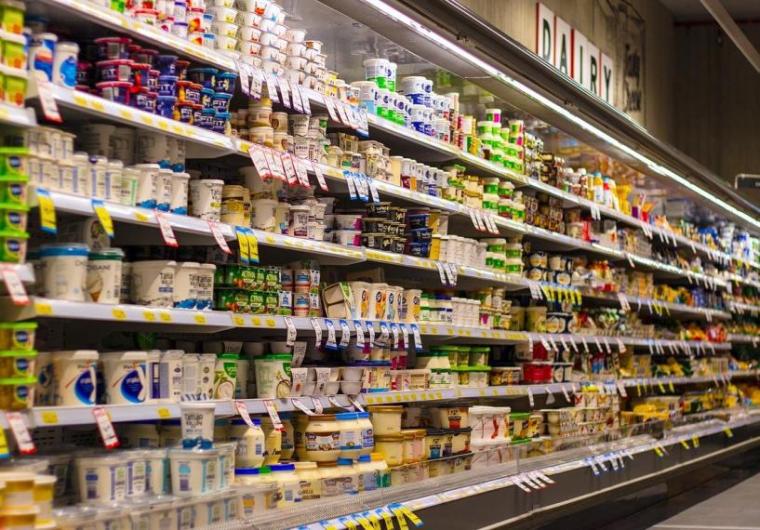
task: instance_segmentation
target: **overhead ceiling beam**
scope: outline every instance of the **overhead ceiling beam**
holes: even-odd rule
[[[712,16],[758,73],[760,73],[760,54],[734,20],[720,0],[701,0],[702,4]]]

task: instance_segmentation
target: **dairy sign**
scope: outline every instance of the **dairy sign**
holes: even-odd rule
[[[614,62],[609,56],[603,53],[579,31],[571,26],[539,1],[536,5],[536,51],[537,55],[598,97],[614,106]]]

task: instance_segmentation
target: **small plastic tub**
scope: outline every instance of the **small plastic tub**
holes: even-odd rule
[[[37,352],[33,351],[0,351],[0,377],[23,378],[35,377],[35,367]]]
[[[226,126],[229,120],[229,113],[225,112],[215,112],[212,122],[211,130],[218,133],[225,134]]]
[[[34,388],[37,382],[36,377],[33,376],[29,377],[16,377],[0,378],[0,408],[7,410],[25,410],[33,406]]]
[[[175,115],[175,107],[178,99],[174,96],[166,96],[158,95],[156,99],[156,114],[167,118],[174,119]]]
[[[204,108],[201,113],[200,121],[195,123],[196,125],[208,130],[212,130],[214,118],[216,114],[213,109],[206,109]]]
[[[186,80],[181,80],[177,82],[177,92],[178,102],[184,103],[200,104],[201,96],[202,85]]]
[[[0,349],[11,351],[34,351],[35,337],[37,326],[37,322],[19,322],[17,323],[0,323]]]
[[[200,93],[200,98],[199,103],[202,105],[203,109],[208,109],[213,110],[213,97],[215,93],[213,89],[209,88],[201,88]],[[196,85],[203,86],[197,83],[196,82]]]
[[[195,497],[216,491],[219,477],[218,460],[218,452],[214,450],[190,450],[178,448],[169,450],[169,454],[172,485],[172,494],[179,497]]]
[[[160,75],[158,82],[158,96],[176,96],[177,92],[177,84],[178,80],[177,76],[173,75]]]
[[[361,236],[362,236],[361,231],[357,230],[344,230],[334,230],[332,233],[334,243],[344,246],[361,246],[362,241]]]
[[[230,94],[216,92],[212,99],[212,107],[216,112],[227,113],[229,108],[230,101],[232,97]]]
[[[147,87],[143,87],[132,95],[130,103],[135,108],[153,113],[155,109],[155,103],[156,93],[151,92]]]
[[[130,90],[132,86],[130,82],[102,82],[96,84],[97,94],[103,98],[121,104],[128,105],[130,101]]]
[[[177,70],[176,65],[178,58],[176,55],[165,54],[161,54],[156,57],[156,66],[159,71],[161,76],[177,76]]]
[[[219,71],[217,69],[209,67],[204,67],[200,68],[190,68],[187,73],[188,78],[195,83],[201,84],[205,88],[215,90],[215,80],[216,76]]]
[[[190,64],[190,61],[179,59],[181,60],[177,60],[175,68],[176,68],[176,74],[180,80],[186,80],[187,70]]]
[[[130,80],[135,88],[148,88],[150,74],[149,74],[151,67],[149,63],[139,63],[133,62],[131,66],[131,76]]]
[[[232,95],[235,91],[237,76],[237,74],[232,72],[220,72],[215,77],[214,89],[217,94],[220,93]]]
[[[147,85],[150,90],[154,92],[158,92],[158,86],[160,74],[160,71],[156,69],[150,69],[148,72]]]
[[[75,462],[77,471],[79,494],[81,502],[107,502],[122,501],[127,497],[128,483],[128,461],[121,455],[117,454],[77,458]]]
[[[194,107],[193,103],[185,102],[179,102],[176,107],[178,116],[179,116],[179,121],[190,124],[193,123]]]
[[[28,206],[19,204],[4,204],[0,203],[0,230],[8,230],[12,231],[25,232],[27,227],[27,219],[29,208]]]
[[[354,230],[359,231],[362,227],[362,216],[359,214],[338,214],[334,216],[335,224],[335,228],[342,230]]]
[[[25,70],[9,68],[2,72],[1,71],[6,103],[19,107],[23,107],[25,100],[28,81],[28,74]]]
[[[98,60],[104,60],[129,59],[129,46],[131,43],[131,39],[124,37],[105,37],[97,39],[94,41],[98,48],[97,53]]]
[[[28,234],[4,230],[0,230],[0,262],[19,263],[25,261],[27,245]]]
[[[114,60],[98,61],[95,66],[98,74],[98,78],[102,82],[130,82],[132,78],[132,61],[127,59],[118,59]]]

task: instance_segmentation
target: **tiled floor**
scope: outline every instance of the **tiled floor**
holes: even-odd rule
[[[652,530],[760,530],[760,473],[683,511],[672,517],[652,526]]]

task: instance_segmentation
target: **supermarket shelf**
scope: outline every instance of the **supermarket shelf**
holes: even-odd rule
[[[482,388],[468,388],[464,387],[363,393],[353,398],[361,405],[421,402],[435,402],[479,398],[514,398],[552,394],[568,394],[578,392],[582,386],[590,384],[607,393],[621,392],[620,387],[660,388],[660,393],[667,392],[666,387],[704,383],[723,384],[732,379],[760,376],[760,371],[753,370],[710,376],[688,377],[638,378],[600,382],[570,382],[524,385],[494,386]],[[57,406],[53,407],[35,407],[23,413],[28,428],[91,424],[95,422],[91,407],[75,406]],[[180,418],[180,407],[177,402],[160,401],[129,405],[103,405],[113,423]],[[299,410],[294,401],[310,410],[315,410],[317,400],[323,409],[334,408],[347,408],[352,406],[349,396],[340,394],[333,396],[279,398],[271,400],[279,412],[290,412]],[[238,415],[232,400],[212,400],[216,405],[215,415],[221,417]],[[241,399],[251,414],[267,414],[265,399]]]
[[[754,287],[760,290],[760,281],[747,278],[740,276],[736,274],[727,275],[727,280],[733,282]]]
[[[174,51],[196,61],[202,62],[229,71],[237,70],[233,59],[212,49],[197,45],[186,39],[180,38],[169,32],[163,31],[153,26],[142,23],[129,16],[108,8],[97,5],[90,0],[39,0],[53,8],[65,10],[81,19],[132,35],[136,38],[162,48]]]
[[[388,510],[389,503],[397,503],[415,512],[426,527],[439,528],[455,525],[464,528],[504,527],[531,516],[540,517],[546,509],[565,508],[574,501],[597,495],[614,495],[617,488],[632,486],[645,480],[660,481],[683,468],[757,446],[760,442],[759,416],[747,413],[735,415],[727,422],[710,419],[672,431],[663,439],[642,435],[570,449],[536,457],[517,459],[509,462],[395,487],[389,490],[362,493],[352,498],[350,503],[343,499],[321,499],[317,502],[305,502],[291,509],[260,515],[256,521],[257,527],[266,530],[297,527],[312,530],[358,528],[358,506],[377,515],[379,509]],[[535,478],[538,473],[550,477],[546,484]],[[517,488],[518,481],[522,482],[523,491]],[[525,481],[531,479],[532,487]]]
[[[59,107],[85,113],[106,120],[114,121],[163,134],[170,135],[188,141],[188,157],[199,158],[213,158],[235,153],[235,149],[231,138],[221,134],[187,124],[105,99],[95,95],[55,85],[50,85],[51,93]],[[30,97],[35,97],[34,90],[30,90]],[[30,88],[36,84],[32,82]]]
[[[729,341],[732,343],[742,344],[746,343],[750,343],[756,346],[760,343],[760,335],[731,334],[729,334]]]
[[[22,108],[9,105],[4,103],[0,103],[0,123],[18,127],[34,127],[37,125],[36,118],[33,108]]]
[[[11,269],[15,271],[22,283],[29,284],[34,283],[35,280],[34,275],[34,270],[32,265],[28,263],[24,264],[12,264],[6,263],[4,264],[0,264],[0,269]]]
[[[731,301],[727,301],[727,305],[730,311],[734,313],[744,314],[748,313],[754,316],[758,315],[760,311],[760,306],[751,304],[740,303]]]
[[[323,259],[326,264],[348,264],[364,261],[364,256],[361,249],[349,248],[331,243],[304,239],[257,230],[253,230],[260,245],[317,256]],[[105,202],[106,207],[114,221],[155,228],[157,235],[159,227],[155,210],[128,206],[110,202]],[[162,213],[175,231],[180,234],[189,234],[208,238],[211,244],[214,237],[207,221],[192,216]],[[94,215],[91,200],[87,197],[52,191],[50,195],[57,210],[65,212],[89,216]],[[217,225],[224,238],[231,241],[236,239],[235,230],[232,225],[218,223]]]
[[[692,318],[696,317],[705,319],[709,321],[713,319],[725,320],[731,318],[731,314],[726,311],[702,307],[692,306],[633,296],[628,295],[624,293],[603,293],[585,287],[582,291],[584,299],[589,299],[609,302],[615,305],[620,305],[620,295],[627,301],[632,310],[636,310],[642,313],[668,315],[676,317],[681,316]]]

